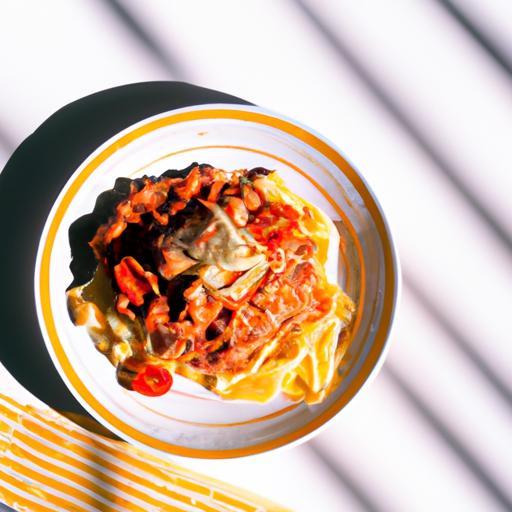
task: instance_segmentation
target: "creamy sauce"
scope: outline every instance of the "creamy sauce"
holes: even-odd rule
[[[127,317],[118,313],[114,308],[116,295],[111,284],[111,279],[99,264],[92,279],[84,285],[70,289],[67,293],[67,304],[71,320],[77,326],[85,327],[96,348],[109,359],[115,367],[119,367],[126,358],[133,357],[148,364],[154,362],[186,377],[191,378],[208,389],[214,388],[217,380],[215,376],[199,374],[193,370],[184,365],[177,367],[175,361],[165,361],[151,356],[150,345],[142,321],[137,317],[133,322]],[[119,383],[125,387],[129,387],[120,378]]]
[[[75,325],[86,327],[88,333],[98,350],[109,358],[114,367],[124,358],[144,351],[145,341],[145,335],[143,327],[139,319],[132,321],[124,315],[120,315],[114,308],[115,300],[115,293],[112,287],[110,277],[106,275],[104,269],[99,265],[91,281],[84,285],[73,288],[67,292],[67,300],[70,317]]]

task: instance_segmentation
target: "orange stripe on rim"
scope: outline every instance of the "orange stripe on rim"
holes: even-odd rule
[[[293,404],[284,408],[264,416],[255,418],[249,420],[237,422],[216,424],[201,422],[186,420],[168,415],[152,408],[140,401],[136,400],[141,407],[157,415],[184,424],[209,428],[220,427],[230,427],[247,425],[269,420],[280,416],[295,409],[300,404]]]
[[[226,109],[208,109],[177,113],[151,121],[124,135],[91,160],[76,177],[64,194],[54,213],[42,251],[39,284],[40,301],[44,324],[52,347],[60,367],[75,391],[87,405],[113,429],[139,443],[161,451],[181,456],[205,458],[223,458],[238,457],[262,452],[288,444],[312,432],[329,420],[348,403],[368,378],[383,351],[392,320],[392,316],[396,294],[396,280],[393,253],[386,226],[376,203],[360,176],[341,155],[321,139],[304,129],[288,121],[258,112]],[[53,245],[61,221],[70,203],[80,188],[97,167],[119,149],[140,137],[154,130],[177,123],[205,119],[229,119],[253,122],[270,126],[293,136],[314,148],[336,165],[339,169],[351,182],[363,199],[366,207],[372,217],[381,240],[384,256],[386,294],[384,300],[380,324],[373,344],[359,372],[351,382],[345,391],[328,409],[305,425],[279,438],[246,447],[226,450],[209,450],[183,447],[153,437],[136,429],[114,415],[94,397],[84,384],[72,366],[59,340],[50,304],[50,262]]]

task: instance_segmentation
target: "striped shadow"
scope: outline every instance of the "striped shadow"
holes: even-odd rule
[[[403,281],[404,285],[436,324],[447,334],[447,338],[451,341],[476,368],[493,389],[505,402],[512,410],[512,391],[509,387],[493,370],[474,348],[464,335],[435,304],[407,272],[403,272]]]
[[[512,501],[506,490],[504,489],[491,477],[477,458],[470,450],[429,407],[421,398],[409,385],[406,381],[388,362],[383,368],[382,372],[389,379],[405,400],[439,437],[451,451],[456,458],[460,460],[475,479],[487,492],[494,501],[506,511],[512,510]]]
[[[315,441],[311,441],[306,445],[338,481],[349,493],[360,506],[363,511],[370,512],[381,512],[382,510],[377,504],[375,500],[360,483],[351,475],[349,470],[343,467],[339,459],[330,454]]]
[[[365,86],[372,95],[377,99],[387,112],[408,135],[415,144],[432,163],[435,168],[466,201],[485,223],[495,236],[509,252],[512,260],[512,235],[496,216],[482,202],[478,196],[466,185],[461,177],[463,174],[462,170],[455,169],[444,156],[437,151],[434,143],[426,133],[420,128],[376,78],[361,62],[340,35],[340,31],[334,32],[304,0],[295,0],[295,4],[335,52],[344,65],[347,65]]]
[[[497,66],[512,79],[512,62],[506,53],[502,51],[486,33],[479,27],[477,23],[468,16],[450,0],[437,0],[460,25],[466,31],[494,62]],[[492,9],[491,4],[487,8]]]
[[[104,4],[114,13],[119,20],[133,36],[160,64],[174,79],[183,80],[188,76],[184,66],[177,56],[170,54],[157,40],[137,17],[128,9],[124,3],[118,0],[103,0]]]

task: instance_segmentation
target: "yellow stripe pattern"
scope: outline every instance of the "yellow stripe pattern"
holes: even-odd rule
[[[22,404],[0,393],[0,501],[19,511],[52,511],[59,510],[67,512],[112,511],[124,511],[146,512],[152,511],[255,512],[283,512],[287,509],[245,491],[188,470],[120,441],[113,440],[88,431],[55,412]]]

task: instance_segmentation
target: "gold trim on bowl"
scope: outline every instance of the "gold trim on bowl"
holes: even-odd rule
[[[359,390],[375,368],[384,350],[393,319],[398,290],[398,277],[397,262],[387,226],[378,205],[362,179],[347,161],[333,148],[317,136],[292,122],[261,112],[223,108],[179,112],[150,121],[133,129],[107,147],[89,162],[74,179],[56,207],[42,250],[39,278],[39,297],[44,325],[50,342],[61,369],[82,401],[113,430],[145,446],[174,455],[201,458],[231,458],[261,453],[294,442],[316,430],[340,411]],[[136,429],[115,416],[97,400],[84,384],[72,366],[59,340],[50,304],[50,262],[53,246],[59,226],[69,205],[81,187],[98,166],[121,148],[145,134],[166,126],[178,123],[206,119],[221,119],[238,120],[262,124],[277,129],[298,139],[312,147],[336,165],[359,193],[376,226],[383,249],[385,281],[382,313],[373,344],[358,373],[341,396],[326,410],[306,424],[296,430],[278,438],[247,447],[223,450],[199,449],[180,446],[155,438]]]

